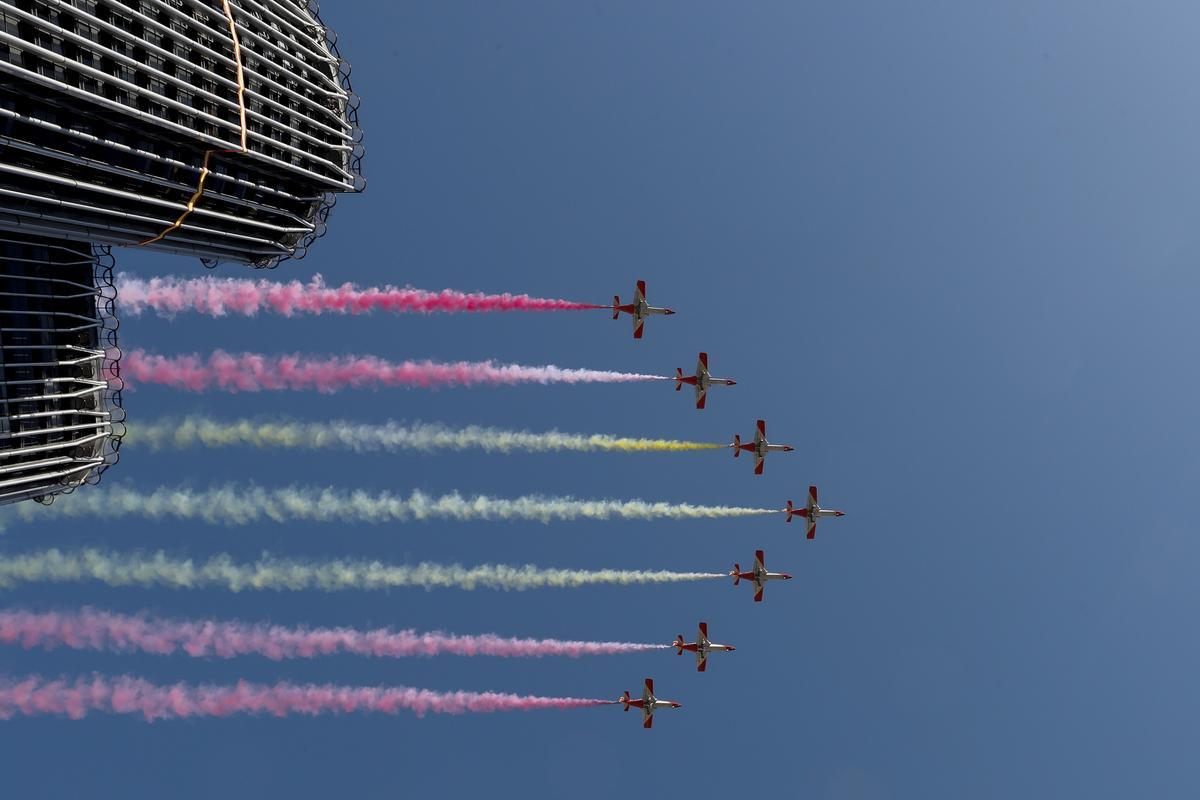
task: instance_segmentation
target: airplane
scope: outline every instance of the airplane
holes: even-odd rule
[[[707,623],[702,621],[699,625],[698,637],[696,643],[685,643],[682,634],[677,635],[676,639],[672,646],[678,649],[680,657],[685,650],[696,652],[697,671],[706,672],[707,659],[710,652],[715,651],[734,651],[735,647],[728,645],[710,643],[708,636]]]
[[[776,451],[785,452],[794,451],[794,447],[786,445],[771,444],[766,440],[765,427],[765,421],[760,419],[757,424],[754,442],[743,444],[739,436],[735,434],[733,442],[730,446],[733,450],[734,458],[738,457],[743,450],[754,453],[755,457],[754,475],[763,475],[764,459],[767,452]]]
[[[668,308],[660,308],[649,306],[646,300],[645,292],[646,286],[645,281],[639,280],[636,284],[634,303],[621,305],[619,295],[614,295],[612,308],[614,320],[618,319],[620,313],[627,313],[632,316],[633,326],[633,337],[641,340],[643,333],[643,325],[646,317],[653,314],[672,315],[677,312]]]
[[[641,700],[632,700],[628,689],[624,692],[623,696],[618,698],[616,702],[623,704],[626,712],[632,707],[641,708],[643,716],[643,728],[652,728],[653,720],[653,715],[658,708],[679,708],[682,704],[674,701],[657,699],[654,695],[653,680],[646,677]]]
[[[739,564],[735,564],[729,575],[734,577],[734,586],[738,585],[742,578],[753,582],[756,591],[754,597],[754,602],[761,602],[766,582],[772,580],[791,580],[792,576],[786,573],[767,573],[764,563],[764,550],[757,550],[755,554],[755,562],[752,572],[742,572]]]
[[[681,368],[677,368],[675,391],[680,391],[683,384],[689,384],[695,386],[696,409],[704,409],[708,388],[713,385],[724,385],[731,386],[736,385],[736,380],[711,377],[708,367],[708,353],[700,352],[695,376],[684,376]]]
[[[807,519],[807,526],[806,539],[814,539],[817,521],[818,517],[837,517],[844,516],[845,512],[829,509],[822,509],[817,502],[817,486],[809,486],[807,506],[800,508],[795,508],[791,500],[787,501],[786,511],[787,515],[786,521],[790,523],[794,514]]]

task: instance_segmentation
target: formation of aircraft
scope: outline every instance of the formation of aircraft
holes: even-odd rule
[[[755,459],[754,475],[763,475],[765,455],[769,452],[790,452],[796,448],[788,445],[771,444],[766,440],[765,421],[760,418],[757,422],[753,443],[742,443],[740,436],[735,434],[731,446],[735,459],[743,451],[754,453]]]
[[[704,409],[709,389],[715,385],[734,386],[737,382],[731,379],[713,377],[709,370],[708,353],[700,352],[694,375],[686,375],[678,367],[674,378],[676,391],[681,391],[686,383],[694,388],[696,409]],[[621,304],[620,296],[614,296],[611,308],[614,321],[623,313],[631,314],[634,338],[642,339],[646,317],[653,315],[673,315],[675,310],[650,306],[646,301],[646,281],[638,280],[632,304]],[[730,446],[736,459],[744,451],[754,455],[754,474],[763,475],[766,453],[794,451],[794,447],[767,441],[765,421],[759,418],[752,442],[743,443],[740,436],[735,434]],[[706,672],[709,654],[720,651],[730,652],[735,650],[734,646],[714,643],[709,639],[707,622],[700,621],[695,642],[686,642],[682,634],[677,635],[671,646],[681,657],[685,651],[695,653],[697,672]],[[754,602],[762,602],[766,583],[775,580],[790,580],[793,575],[766,571],[764,550],[756,550],[753,568],[744,572],[736,562],[729,574],[736,587],[743,579],[754,584]],[[789,499],[784,510],[789,524],[796,515],[807,521],[806,539],[814,539],[818,518],[844,516],[844,512],[819,506],[816,486],[809,486],[807,502],[798,508]],[[644,728],[652,728],[654,714],[657,709],[682,707],[679,702],[657,699],[652,679],[646,677],[641,699],[632,698],[628,690],[615,702],[623,705],[626,712],[631,708],[641,708]]]
[[[786,521],[790,523],[795,515],[806,519],[807,523],[806,539],[814,539],[817,521],[821,517],[837,517],[844,516],[846,512],[830,509],[823,509],[818,503],[817,486],[810,486],[806,506],[798,508],[794,507],[792,501],[788,499],[785,511],[787,515]]]
[[[658,708],[679,708],[682,704],[674,701],[657,699],[654,694],[653,680],[647,677],[645,680],[641,699],[632,699],[628,690],[616,701],[624,705],[624,709],[627,713],[631,707],[641,708],[643,717],[643,727],[647,729],[652,728],[653,722],[653,715]]]
[[[681,368],[676,368],[675,387],[676,391],[680,391],[685,383],[694,386],[696,403],[696,408],[701,410],[705,408],[707,392],[710,386],[717,385],[736,386],[736,380],[724,378],[713,378],[708,370],[708,353],[700,352],[695,375],[691,376],[684,376]]]
[[[697,671],[702,672],[706,671],[707,661],[709,653],[715,651],[723,651],[730,652],[735,650],[735,646],[712,643],[708,638],[708,628],[706,622],[701,621],[699,624],[697,641],[693,643],[685,643],[682,634],[678,634],[672,646],[678,650],[677,654],[681,656],[685,650],[696,653]]]
[[[790,580],[793,576],[786,573],[771,573],[765,569],[764,550],[757,550],[755,554],[755,561],[752,571],[742,573],[740,564],[735,563],[729,575],[734,578],[735,587],[744,579],[752,582],[755,589],[754,602],[762,602],[764,589],[766,582],[774,580]]]
[[[673,309],[653,307],[648,304],[646,298],[646,285],[644,280],[638,280],[636,284],[634,302],[630,304],[621,304],[619,295],[614,295],[612,307],[614,321],[619,318],[620,313],[627,313],[631,315],[633,323],[633,337],[640,340],[643,335],[643,326],[646,318],[651,315],[672,315],[676,313]]]

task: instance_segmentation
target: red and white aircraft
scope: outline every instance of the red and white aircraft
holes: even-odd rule
[[[677,312],[668,308],[656,308],[648,305],[645,294],[646,286],[645,281],[639,280],[636,284],[634,303],[621,305],[619,295],[614,295],[612,308],[614,320],[618,319],[620,313],[627,313],[632,316],[633,326],[633,337],[641,340],[643,333],[643,325],[646,317],[653,314],[666,315],[672,315]]]
[[[763,598],[763,593],[766,581],[777,580],[791,580],[792,576],[786,573],[773,573],[767,572],[764,563],[764,550],[757,550],[755,554],[755,562],[752,572],[742,572],[739,564],[735,564],[729,575],[734,577],[734,586],[738,585],[741,579],[745,579],[753,582],[755,589],[754,602],[761,602]]]
[[[622,696],[615,701],[624,704],[624,709],[627,713],[632,706],[642,709],[643,719],[643,727],[648,729],[652,727],[653,721],[653,715],[658,708],[679,708],[682,704],[674,701],[657,699],[654,695],[653,680],[646,677],[641,700],[632,699],[627,689]]]
[[[676,383],[675,390],[679,392],[684,384],[689,384],[695,387],[696,409],[704,409],[708,388],[713,385],[724,385],[731,386],[736,385],[736,380],[721,378],[713,378],[709,373],[707,353],[700,352],[695,376],[684,376],[681,368],[677,367],[675,379]]]
[[[819,506],[817,499],[817,486],[809,486],[807,506],[800,508],[795,508],[791,500],[788,500],[786,509],[787,517],[786,521],[790,523],[793,516],[800,516],[806,518],[807,522],[806,539],[814,539],[817,521],[818,517],[837,517],[844,516],[845,512],[829,509],[824,509]]]
[[[710,652],[715,651],[734,651],[735,647],[722,644],[715,644],[709,641],[707,623],[702,621],[699,625],[698,637],[696,643],[685,643],[682,634],[678,634],[672,646],[676,648],[680,657],[685,650],[696,652],[697,671],[706,672],[707,659]]]
[[[786,452],[794,451],[794,447],[786,445],[771,444],[767,441],[765,431],[765,421],[761,419],[757,421],[757,426],[753,443],[742,443],[740,436],[735,434],[733,442],[730,446],[733,450],[734,458],[738,457],[742,451],[752,452],[755,457],[754,475],[763,475],[764,459],[766,454],[773,451]]]

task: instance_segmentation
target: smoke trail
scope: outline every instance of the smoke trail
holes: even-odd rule
[[[270,311],[289,317],[299,313],[314,314],[332,313],[358,315],[378,310],[395,313],[539,311],[606,309],[611,306],[580,303],[559,299],[537,298],[527,295],[467,293],[447,289],[437,292],[392,286],[360,288],[350,282],[331,289],[317,273],[309,283],[207,277],[190,279],[169,277],[144,280],[121,272],[117,279],[118,298],[123,315],[137,316],[149,309],[164,317],[172,317],[179,312],[192,311],[218,318],[231,314],[253,316],[262,311]]]
[[[297,355],[269,356],[251,353],[232,354],[217,350],[205,359],[195,354],[167,357],[135,349],[123,354],[120,372],[127,384],[139,382],[195,391],[218,389],[231,392],[306,390],[330,393],[346,388],[409,387],[429,388],[459,386],[567,383],[571,384],[671,380],[667,377],[644,374],[558,367],[553,365],[531,366],[485,362],[458,362],[406,361],[395,363],[374,357],[338,356],[314,358]]]
[[[251,654],[277,660],[339,654],[392,658],[442,655],[514,657],[568,656],[577,657],[669,649],[668,645],[637,643],[523,639],[493,635],[454,635],[437,632],[421,633],[411,630],[332,628],[297,628],[237,622],[172,620],[115,614],[86,608],[74,613],[49,612],[39,613],[20,610],[0,612],[0,644],[51,649],[62,646],[74,649],[124,652],[139,651],[166,656],[181,651],[191,656],[229,658]]]
[[[114,482],[96,491],[59,496],[53,505],[17,504],[13,512],[25,521],[42,521],[49,517],[74,517],[91,516],[110,519],[131,515],[153,519],[191,519],[228,526],[246,525],[268,520],[278,522],[399,523],[434,520],[479,521],[497,520],[550,522],[555,521],[623,519],[632,520],[731,518],[781,513],[779,509],[623,500],[589,500],[531,495],[505,499],[479,495],[468,497],[455,493],[434,497],[415,490],[407,497],[389,492],[346,491],[298,487],[272,489],[229,485],[205,490],[161,487],[147,493]]]
[[[470,567],[424,563],[413,566],[385,564],[377,561],[332,560],[318,563],[264,556],[252,563],[236,563],[227,555],[220,555],[203,562],[171,558],[161,551],[150,554],[115,554],[89,548],[76,551],[49,550],[16,555],[0,556],[0,589],[33,583],[72,583],[93,580],[115,587],[162,587],[178,589],[222,588],[235,592],[254,590],[305,591],[381,590],[406,587],[427,589],[448,588],[471,590],[478,588],[518,591],[542,588],[575,588],[591,585],[630,585],[673,583],[725,578],[723,573],[683,572],[638,570],[587,570],[539,568],[535,566],[481,565]]]
[[[618,701],[592,699],[527,696],[492,692],[442,692],[404,687],[358,687],[323,684],[257,684],[240,681],[232,686],[176,684],[160,685],[127,675],[110,679],[100,676],[68,682],[35,676],[18,679],[0,676],[0,720],[20,716],[64,715],[77,720],[92,712],[138,714],[147,720],[205,717],[224,717],[234,714],[268,714],[280,717],[296,714],[312,715],[364,712],[394,714],[408,710],[421,717],[428,713],[460,714],[545,709],[570,709],[614,704]]]
[[[539,433],[474,426],[451,428],[439,424],[419,423],[404,425],[390,421],[384,424],[365,424],[342,421],[311,423],[288,422],[282,423],[247,420],[222,421],[204,417],[191,416],[180,419],[168,419],[130,426],[123,440],[123,446],[142,446],[155,450],[201,446],[213,448],[247,444],[259,448],[316,449],[340,448],[360,452],[393,452],[405,450],[425,451],[479,449],[490,452],[509,453],[514,451],[541,452],[561,451],[678,452],[726,448],[724,444],[661,439],[623,437],[601,434],[571,434],[554,431]]]

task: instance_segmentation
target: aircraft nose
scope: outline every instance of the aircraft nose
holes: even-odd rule
[[[845,515],[845,512],[838,511],[837,513],[836,511],[836,516],[840,517]]]
[[[786,452],[794,451],[795,449],[794,447],[790,446],[786,446],[785,451]]]
[[[673,315],[677,312],[671,309],[667,309],[666,312],[667,315]]]
[[[737,649],[733,646],[729,646],[728,649],[729,653]]]
[[[729,380],[727,385],[731,385],[729,386],[736,385],[737,383],[737,381],[733,380]]]
[[[794,577],[789,574],[785,574],[784,573],[783,578],[789,580],[793,578]]]

